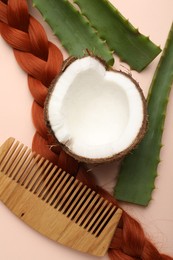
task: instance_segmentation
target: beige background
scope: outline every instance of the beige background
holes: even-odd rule
[[[173,256],[173,92],[171,92],[170,99],[168,107],[163,140],[164,145],[161,151],[161,162],[158,169],[158,176],[156,180],[156,188],[153,194],[153,198],[150,204],[147,208],[124,204],[123,207],[140,221],[149,237],[152,239],[160,250]],[[11,49],[0,36],[0,143],[10,136],[13,136],[31,147],[32,137],[35,130],[32,124],[31,113],[32,98],[28,90],[26,74],[21,70],[16,62]],[[98,258],[82,254],[55,243],[37,233],[24,224],[19,220],[0,202],[0,260],[36,260],[40,259],[44,260],[67,259],[73,260],[98,259]],[[154,42],[163,47],[173,19],[173,0],[121,0],[110,0],[142,33],[149,35]],[[138,80],[146,96],[155,69],[158,62],[158,57],[146,70],[141,73],[132,72],[134,78]],[[108,167],[109,173],[104,177],[100,180],[101,185],[109,189],[112,187],[115,176],[114,171],[114,163]],[[58,42],[47,25],[43,22],[41,17],[36,10],[33,10],[30,4],[31,13],[43,23],[51,41]],[[95,172],[100,171],[105,176],[105,167],[98,167]],[[117,67],[124,65],[128,70],[128,65],[120,64]],[[103,259],[109,259],[106,255]],[[66,52],[63,57],[67,57]]]

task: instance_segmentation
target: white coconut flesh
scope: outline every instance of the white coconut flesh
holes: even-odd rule
[[[109,158],[126,150],[134,141],[139,133],[144,119],[143,102],[139,91],[134,82],[127,76],[120,72],[111,71],[107,71],[102,63],[98,60],[90,56],[75,60],[70,64],[57,80],[49,98],[47,106],[47,116],[49,124],[55,136],[60,143],[64,144],[71,153],[80,157],[92,159]]]

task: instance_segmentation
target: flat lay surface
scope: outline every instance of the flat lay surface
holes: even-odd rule
[[[163,146],[161,150],[161,162],[158,168],[158,176],[155,183],[155,189],[152,196],[152,200],[146,208],[125,203],[121,203],[122,207],[126,210],[141,223],[146,233],[160,251],[173,256],[173,248],[172,244],[173,238],[173,191],[172,187],[173,179],[173,162],[172,158],[173,152],[173,133],[172,129],[173,121],[173,91],[171,91],[168,106],[162,142]],[[0,144],[4,142],[8,137],[12,136],[31,148],[32,139],[35,129],[32,122],[31,109],[33,99],[29,91],[27,81],[27,76],[18,65],[13,54],[12,50],[0,36],[0,138]],[[71,259],[79,260],[92,259],[98,259],[97,257],[86,255],[57,244],[42,236],[26,225],[16,217],[0,202],[0,260],[24,260]],[[152,41],[163,49],[173,18],[173,0],[167,0],[140,1],[134,0],[125,1],[112,0],[110,2],[115,5],[118,9],[142,33],[149,36]],[[98,166],[93,169],[94,173],[97,174],[98,183],[104,188],[112,192],[116,179],[116,163],[112,163],[108,165]],[[141,73],[131,71],[133,78],[136,79],[143,91],[146,98],[148,91],[154,72],[159,60],[160,55]],[[64,51],[56,37],[52,33],[50,28],[43,20],[38,11],[32,7],[31,1],[28,0],[31,14],[41,22],[47,32],[49,40],[53,42],[59,46],[63,52],[65,59],[69,55]],[[116,57],[114,68],[129,71],[129,67],[125,63],[121,63]],[[107,255],[101,259],[109,259]]]

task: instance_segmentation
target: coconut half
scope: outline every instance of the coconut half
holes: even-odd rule
[[[88,56],[80,59],[72,60],[56,80],[49,92],[45,107],[45,119],[48,126],[58,143],[62,145],[63,149],[77,160],[89,163],[99,163],[120,158],[126,154],[140,141],[144,134],[146,129],[146,102],[138,83],[128,75],[120,71],[108,70],[100,60],[94,57]]]

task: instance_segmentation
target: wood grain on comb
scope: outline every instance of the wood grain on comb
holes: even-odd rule
[[[0,148],[0,199],[11,211],[26,223],[42,234],[57,242],[80,251],[89,253],[93,255],[101,256],[105,254],[108,248],[122,213],[119,209],[82,183],[77,180],[72,176],[39,155],[33,152],[25,146],[13,138],[9,138]]]

